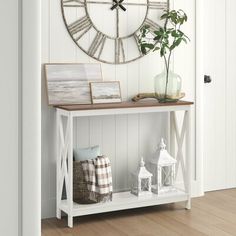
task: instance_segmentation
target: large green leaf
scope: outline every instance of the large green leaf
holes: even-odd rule
[[[154,45],[149,43],[143,43],[145,44],[141,44],[146,48],[153,49],[154,47]]]

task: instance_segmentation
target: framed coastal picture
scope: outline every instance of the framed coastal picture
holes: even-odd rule
[[[81,63],[71,64],[65,63],[67,64],[45,64],[45,73],[47,89],[48,101],[48,105],[60,105],[83,104],[91,104],[91,100],[90,87],[89,82],[102,82],[102,78],[101,65],[98,63]]]
[[[120,83],[117,81],[111,81],[107,82],[92,82],[90,83],[91,91],[92,102],[93,104],[110,103],[119,103],[123,100],[121,98]]]

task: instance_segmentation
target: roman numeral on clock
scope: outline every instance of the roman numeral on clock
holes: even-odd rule
[[[149,9],[157,9],[161,10],[169,8],[168,7],[168,3],[166,2],[159,2],[149,1],[149,3],[147,4],[149,7]]]
[[[88,53],[90,56],[94,56],[98,51],[98,55],[97,58],[100,58],[102,51],[103,50],[106,39],[106,36],[100,32],[97,32],[97,33],[92,42],[92,43],[89,48]]]
[[[88,32],[91,27],[92,27],[92,23],[88,17],[86,16],[83,17],[77,20],[68,26],[68,28],[70,32],[73,36],[82,31],[82,33],[77,37],[74,39],[77,41],[87,32]]]
[[[121,38],[117,38],[119,39],[115,39],[115,63],[124,62],[125,62],[125,54],[124,49],[123,42]]]
[[[152,32],[159,29],[161,27],[159,25],[152,20],[148,18],[147,17],[143,25],[149,25],[150,27],[150,31]]]
[[[140,57],[142,54],[138,41],[139,40],[137,35],[138,34],[134,33],[133,37],[139,52]]]
[[[85,5],[86,4],[82,1],[78,0],[63,0],[62,3],[64,7],[84,7]]]

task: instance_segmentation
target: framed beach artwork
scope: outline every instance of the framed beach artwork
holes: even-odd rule
[[[47,90],[48,100],[48,105],[60,105],[83,104],[91,104],[90,82],[102,82],[102,78],[101,65],[98,63],[84,63],[70,64],[45,64],[45,70]]]
[[[93,104],[110,103],[119,103],[123,100],[121,98],[120,83],[117,81],[111,81],[107,82],[92,82],[90,83],[91,91],[92,102]]]

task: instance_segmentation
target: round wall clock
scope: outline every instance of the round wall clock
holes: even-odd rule
[[[91,57],[104,63],[117,64],[121,64],[130,62],[142,57],[143,55],[140,50],[138,43],[138,37],[140,29],[147,24],[151,26],[150,29],[153,31],[161,26],[160,17],[163,13],[163,10],[169,7],[169,0],[151,0],[153,1],[145,0],[61,0],[61,4],[63,17],[68,32],[78,47]]]

